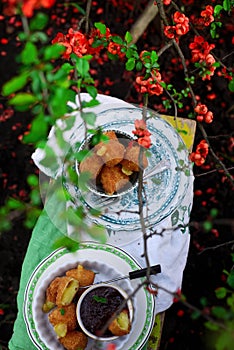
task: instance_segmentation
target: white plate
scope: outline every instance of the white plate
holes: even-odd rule
[[[171,214],[176,207],[180,204],[186,193],[189,183],[189,177],[182,171],[177,169],[189,164],[188,157],[188,151],[177,131],[166,121],[158,117],[154,116],[148,120],[147,125],[151,135],[152,145],[150,149],[152,155],[148,158],[149,164],[147,168],[148,171],[163,159],[170,163],[170,168],[154,176],[154,178],[148,179],[144,186],[146,195],[143,210],[146,226],[149,227],[159,222]],[[137,187],[133,192],[128,193],[112,203],[108,203],[103,209],[103,213],[98,218],[88,215],[91,221],[104,225],[107,229],[115,231],[121,230],[130,231],[141,229],[140,219],[138,213]],[[134,130],[134,120],[142,118],[142,110],[138,108],[131,108],[119,107],[106,110],[97,115],[96,126],[102,126],[103,130],[108,130],[112,129],[122,131],[132,136],[132,130]],[[88,209],[97,207],[97,201],[100,197],[91,192],[83,194],[76,185],[69,183],[65,170],[63,171],[64,181],[63,185],[73,198],[77,206],[83,203]],[[71,144],[75,144],[76,141],[83,142],[85,133],[84,125],[81,123],[76,131],[71,138]]]
[[[95,281],[104,281],[115,277],[128,275],[129,272],[140,268],[139,264],[128,254],[122,250],[110,245],[104,245],[91,242],[80,244],[80,249],[73,253],[64,248],[58,249],[42,261],[36,268],[32,274],[25,290],[24,303],[24,317],[29,336],[37,349],[46,350],[65,350],[58,341],[51,325],[48,320],[48,315],[42,312],[42,306],[44,302],[46,289],[50,282],[56,277],[64,274],[67,270],[75,267],[79,263],[92,270],[99,273],[95,276]],[[152,329],[154,322],[154,314],[155,302],[154,297],[143,288],[140,289],[133,298],[134,316],[132,330],[128,336],[121,337],[114,341],[117,350],[135,350],[142,349],[148,338]],[[138,286],[140,280],[132,280],[126,279],[118,282],[121,287],[130,293]],[[98,349],[105,350],[107,342],[98,342]],[[94,341],[89,339],[87,350],[93,349]]]

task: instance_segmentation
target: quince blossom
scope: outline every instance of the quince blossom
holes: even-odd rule
[[[4,5],[3,12],[4,14],[9,16],[13,15],[17,13],[17,9],[20,5],[22,8],[23,15],[29,18],[33,16],[34,12],[34,10],[41,8],[41,7],[45,8],[49,8],[53,6],[54,5],[56,0],[8,0],[4,0],[2,1]]]
[[[151,71],[151,76],[148,78],[147,79],[143,76],[141,76],[141,75],[136,78],[136,83],[135,87],[138,92],[143,93],[147,93],[150,95],[156,95],[158,96],[162,94],[163,92],[163,88],[160,84],[161,81],[162,83],[160,72],[157,70],[155,69]]]
[[[175,25],[171,26],[165,26],[164,29],[164,34],[170,39],[176,39],[174,40],[178,41],[179,37],[186,34],[189,30],[189,19],[183,14],[178,11],[176,11],[173,16],[173,20],[175,23]]]
[[[211,5],[207,5],[205,9],[201,12],[201,16],[203,20],[203,24],[206,26],[208,26],[214,21],[214,17],[213,16],[214,10],[212,6]]]
[[[196,151],[191,153],[189,159],[193,162],[198,166],[200,166],[204,164],[209,151],[209,147],[206,141],[204,140],[202,140],[198,145],[196,148]]]
[[[209,111],[206,105],[204,104],[199,103],[194,109],[194,111],[198,114],[196,118],[197,120],[197,121],[201,122],[203,121],[207,123],[211,123],[213,120],[213,112]]]
[[[146,124],[146,122],[142,119],[140,120],[136,119],[134,123],[135,127],[135,130],[132,131],[133,134],[138,137],[138,144],[145,148],[150,148],[151,144],[151,137],[150,139],[151,134],[148,130]]]

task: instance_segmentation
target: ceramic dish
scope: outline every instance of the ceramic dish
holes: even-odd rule
[[[148,159],[149,164],[147,168],[149,171],[159,162],[163,159],[169,162],[169,168],[156,175],[152,178],[147,179],[144,184],[145,195],[143,212],[146,226],[149,227],[159,222],[172,213],[175,207],[179,206],[185,195],[189,184],[189,176],[182,170],[178,170],[182,166],[185,168],[189,166],[188,155],[187,149],[177,131],[166,121],[161,118],[154,116],[147,121],[148,128],[151,133],[152,146],[150,147],[151,155]],[[91,221],[104,225],[107,229],[115,231],[121,230],[130,231],[140,229],[141,225],[138,213],[138,209],[137,188],[114,201],[99,205],[99,199],[100,197],[91,192],[84,193],[78,189],[80,188],[72,184],[67,180],[66,171],[63,171],[63,177],[64,181],[63,185],[73,198],[77,206],[81,204],[85,205],[88,209],[93,208],[101,207],[103,212],[98,218],[90,216]],[[112,129],[121,131],[131,135],[134,128],[134,123],[135,119],[141,119],[142,115],[142,110],[138,108],[119,108],[113,109],[109,109],[97,114],[96,125],[101,126],[103,130],[108,130]],[[71,144],[77,140],[82,141],[84,138],[84,126],[81,124],[71,138]]]
[[[87,268],[97,272],[95,281],[103,281],[119,276],[127,275],[130,271],[135,270],[140,268],[139,264],[129,255],[125,252],[110,245],[104,245],[91,242],[80,244],[80,249],[72,254],[65,248],[57,250],[42,261],[35,269],[30,278],[25,291],[24,301],[24,318],[29,336],[36,348],[43,350],[64,350],[63,346],[59,343],[53,329],[48,320],[48,314],[42,313],[42,306],[44,302],[45,295],[45,291],[50,282],[57,276],[63,275],[69,269],[75,267],[79,263]],[[155,302],[154,297],[142,288],[136,294],[133,299],[134,317],[130,334],[120,337],[113,341],[117,350],[135,350],[142,349],[148,338],[153,326]],[[117,285],[121,286],[129,295],[137,286],[140,280],[130,280],[126,279],[121,281]],[[106,349],[107,342],[98,342],[98,349],[102,350]],[[94,344],[94,340],[89,339],[88,343],[87,350],[93,349]]]

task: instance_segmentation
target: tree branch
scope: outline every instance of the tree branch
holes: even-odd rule
[[[135,44],[148,26],[149,24],[155,17],[158,13],[158,7],[155,5],[153,0],[151,0],[148,4],[144,11],[134,24],[130,30],[132,37],[133,38],[131,43],[134,44]]]

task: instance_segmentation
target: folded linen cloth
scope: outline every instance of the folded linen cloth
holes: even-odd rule
[[[172,294],[167,292],[174,292],[181,288],[184,268],[186,264],[190,240],[189,229],[185,228],[183,233],[181,228],[176,228],[176,223],[179,222],[186,226],[189,221],[189,214],[191,210],[193,197],[193,176],[189,176],[189,182],[185,196],[179,205],[172,214],[150,229],[158,233],[153,235],[148,241],[148,256],[151,265],[156,264],[160,264],[162,269],[161,273],[154,277],[154,282],[158,284],[159,288],[159,292],[156,298],[156,313],[164,311],[170,307],[173,302],[173,298]],[[23,312],[24,292],[29,279],[35,267],[47,256],[53,251],[52,243],[61,236],[61,232],[69,235],[70,227],[65,222],[61,223],[57,223],[57,211],[66,210],[65,206],[58,208],[66,203],[56,203],[51,200],[46,205],[33,231],[32,235],[24,261],[22,269],[19,292],[17,297],[18,309],[18,315],[14,327],[14,332],[9,344],[9,350],[33,350],[36,348],[29,339],[23,317]],[[124,230],[107,234],[107,243],[117,246],[119,246],[135,258],[143,268],[147,265],[143,256],[144,250],[143,242],[140,230],[131,231],[125,232]],[[55,128],[53,127],[50,132],[47,144],[52,147],[58,157],[57,167],[53,169],[53,171],[40,163],[44,156],[43,150],[37,149],[31,157],[42,173],[55,179],[61,174],[62,165],[62,159],[59,158],[60,154],[60,149],[55,137]],[[99,113],[110,107],[118,106],[125,107],[133,107],[132,105],[113,97],[101,95],[97,95],[100,105],[89,109],[95,113]],[[72,135],[80,124],[75,122],[71,130],[65,132],[65,137],[67,141],[72,141]],[[90,236],[81,233],[80,239],[90,241]],[[87,94],[82,94],[80,99],[88,101],[91,97]],[[78,100],[75,104],[69,103],[71,107],[77,110]],[[61,120],[59,125],[63,127]]]
[[[189,214],[191,210],[193,197],[193,182],[194,178],[191,174],[189,177],[189,183],[186,194],[180,204],[172,214],[153,227],[150,231],[155,231],[159,234],[154,234],[148,241],[148,252],[149,260],[151,265],[159,263],[162,268],[162,273],[158,275],[154,278],[154,282],[160,286],[157,301],[156,313],[161,312],[167,309],[173,303],[173,296],[168,291],[173,293],[181,288],[182,282],[183,271],[186,264],[189,247],[190,237],[188,228],[184,229],[182,234],[181,228],[175,228],[178,221],[185,226],[189,223]],[[113,232],[109,232],[107,243],[120,246],[139,261],[142,266],[145,266],[145,258],[143,257],[143,240],[140,230],[126,233],[123,228],[123,231]],[[100,101],[100,105],[87,109],[97,114],[109,108],[120,107],[134,107],[133,105],[116,98],[99,94],[96,98]],[[38,148],[32,156],[32,158],[40,170],[49,176],[56,177],[61,174],[62,163],[52,175],[51,170],[40,165],[40,161],[43,157],[43,152]],[[54,136],[54,128],[52,128],[47,141],[59,155],[59,148],[56,144],[56,139]],[[77,121],[70,130],[66,133],[65,138],[71,142],[72,136],[79,125],[80,121]],[[90,96],[85,93],[81,93],[81,100],[90,101]],[[75,109],[79,108],[79,102],[77,98],[76,104],[69,102],[69,106]],[[82,234],[78,238],[84,241],[90,240],[90,236]],[[176,223],[173,223],[172,216],[177,217]],[[68,236],[71,229],[68,224],[67,231]],[[53,212],[53,208],[49,211]]]

